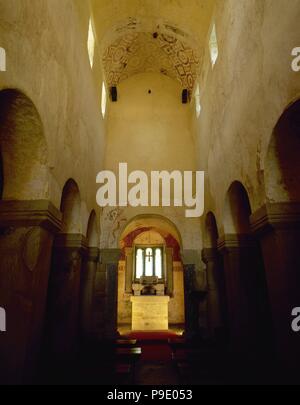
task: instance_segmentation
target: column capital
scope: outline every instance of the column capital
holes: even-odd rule
[[[87,250],[87,241],[84,235],[80,234],[67,234],[61,233],[56,236],[55,240],[54,245],[57,248],[70,248],[75,249],[82,250],[86,252]]]
[[[260,234],[269,232],[275,229],[300,228],[300,203],[294,202],[290,202],[288,203],[268,203],[266,204],[251,215],[250,219],[252,232],[256,234]]]
[[[87,260],[91,262],[95,262],[95,263],[99,261],[100,253],[100,249],[96,247],[89,247],[87,251]]]
[[[222,253],[223,253],[227,251],[236,249],[247,248],[254,246],[255,242],[251,234],[225,234],[219,238],[218,243],[218,250]]]
[[[48,200],[18,201],[2,200],[0,203],[0,221],[1,227],[30,227],[39,226],[53,233],[56,233],[60,231],[62,223],[62,213]]]

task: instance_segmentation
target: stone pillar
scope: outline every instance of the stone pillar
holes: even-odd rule
[[[85,237],[80,234],[60,234],[55,238],[52,262],[52,266],[49,284],[48,306],[46,336],[47,354],[55,361],[56,357],[60,357],[60,360],[66,359],[77,350],[79,341],[79,313],[80,291],[81,271],[84,257],[87,250]]]
[[[105,322],[106,318],[105,311],[106,289],[106,265],[98,262],[97,267],[94,290],[93,301],[92,321],[93,329],[93,337],[99,341],[104,339],[105,335]]]
[[[218,273],[221,272],[220,260],[219,255],[217,249],[209,249],[207,248],[202,250],[202,260],[206,265],[207,287],[207,302],[208,320],[208,324],[209,332],[210,336],[216,337],[222,326],[220,306],[220,296],[217,282],[218,278]]]
[[[184,300],[185,302],[185,334],[187,338],[192,338],[199,335],[199,300],[197,296],[194,291],[194,282],[195,264],[185,264],[184,267],[184,274],[185,296]]]
[[[101,252],[101,263],[105,266],[106,276],[105,299],[105,337],[108,339],[115,339],[117,336],[117,322],[118,318],[117,314],[118,306],[118,266],[121,255],[121,249],[102,249]]]
[[[0,383],[19,383],[30,382],[35,369],[39,354],[41,343],[51,257],[54,234],[60,230],[61,224],[61,213],[48,201],[43,200],[39,201],[0,201],[0,306],[5,309],[7,317],[7,332],[0,334]]]
[[[126,263],[125,272],[125,291],[127,294],[131,294],[132,292],[133,272],[133,259],[134,261],[133,254],[133,248],[125,248],[125,259]]]
[[[174,286],[173,277],[173,248],[166,247],[166,270],[167,284],[167,288],[166,290],[168,295],[171,297],[173,296],[173,290]]]
[[[236,352],[242,351],[244,352],[255,343],[256,335],[256,331],[254,315],[256,313],[250,303],[252,294],[252,301],[254,302],[256,293],[255,286],[251,284],[248,275],[256,273],[253,260],[255,253],[255,245],[251,235],[245,235],[225,234],[219,241],[219,250],[223,256],[227,299],[229,320],[230,338],[231,347]]]
[[[286,370],[290,370],[292,375],[299,366],[300,351],[299,334],[292,331],[291,325],[292,319],[291,314],[293,308],[300,306],[300,257],[299,253],[300,247],[300,203],[275,203],[266,205],[252,215],[251,222],[253,230],[260,240],[266,272],[268,289],[273,321],[273,327],[277,342],[277,346],[282,358],[282,362]]]
[[[84,264],[81,279],[81,306],[80,310],[81,322],[81,337],[85,340],[89,340],[93,335],[93,299],[95,282],[98,260],[99,262],[99,248],[92,247],[88,249],[87,254],[86,260]]]

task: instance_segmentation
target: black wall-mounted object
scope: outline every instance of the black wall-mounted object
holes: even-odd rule
[[[110,93],[111,101],[113,102],[117,102],[118,98],[117,88],[118,87],[114,86],[110,88]]]
[[[190,98],[189,90],[188,89],[184,89],[182,92],[182,102],[183,104],[187,104],[189,102]]]

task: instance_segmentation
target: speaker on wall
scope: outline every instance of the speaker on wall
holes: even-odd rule
[[[114,86],[110,88],[110,94],[112,103],[113,102],[117,102],[118,96],[117,92],[117,88],[118,87]]]

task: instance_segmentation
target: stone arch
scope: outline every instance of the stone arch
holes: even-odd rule
[[[202,251],[202,259],[206,266],[207,292],[207,317],[209,333],[211,337],[225,342],[228,338],[227,333],[227,317],[228,319],[227,309],[226,290],[223,263],[221,256],[218,251],[218,245],[219,233],[216,218],[212,211],[207,213],[205,218],[204,229],[204,248]]]
[[[204,244],[205,248],[217,248],[217,245],[219,236],[217,224],[215,216],[212,212],[208,212],[205,219]]]
[[[164,249],[165,276],[163,281],[165,285],[165,293],[170,296],[169,311],[169,320],[170,324],[184,324],[185,318],[184,307],[184,275],[180,252],[181,250],[181,236],[176,226],[170,220],[163,216],[151,214],[145,214],[134,217],[126,223],[119,237],[120,246],[122,250],[122,257],[119,264],[118,279],[118,318],[119,324],[127,323],[131,323],[131,311],[129,298],[132,294],[134,281],[135,255],[135,241],[145,235],[152,233],[152,236],[157,235],[157,240],[163,241]]]
[[[95,289],[97,266],[99,258],[99,248],[100,240],[98,219],[95,210],[92,210],[89,217],[87,228],[86,236],[88,251],[82,265],[80,281],[80,311],[79,309],[80,317],[80,336],[83,341],[87,341],[92,337],[94,308],[93,307],[93,297]]]
[[[181,235],[176,225],[172,221],[165,217],[161,215],[153,214],[145,214],[143,215],[139,215],[132,218],[126,223],[121,232],[119,240],[120,242],[125,239],[126,236],[138,229],[145,228],[151,228],[158,231],[163,236],[171,235],[178,243],[181,249],[182,245],[182,240]]]
[[[251,208],[249,199],[248,194],[243,184],[237,181],[234,181],[229,188],[226,195],[224,213],[224,232],[227,234],[246,234],[250,233],[250,222],[249,218],[251,214]]]
[[[25,200],[44,199],[49,197],[48,173],[47,160],[48,162],[47,146],[44,134],[42,122],[39,114],[33,102],[23,93],[15,89],[5,89],[0,92],[0,149],[2,156],[2,161],[3,199],[8,200]]]
[[[63,215],[62,228],[62,233],[67,233],[74,234],[82,232],[81,211],[81,203],[80,192],[77,183],[73,179],[69,179],[66,183],[63,189],[61,201],[61,205],[60,209]]]
[[[299,157],[300,147],[300,98],[285,110],[279,119],[274,129],[269,146],[265,166],[265,182],[267,199],[271,202],[291,202],[300,201],[300,161]]]
[[[252,352],[271,346],[271,319],[267,286],[266,282],[265,269],[260,247],[259,242],[251,232],[250,220],[251,212],[251,207],[247,191],[243,184],[238,181],[234,181],[229,188],[226,197],[224,211],[224,238],[219,239],[219,246],[223,256],[226,289],[227,293],[228,310],[231,333],[231,338],[234,344],[240,345],[240,350]]]
[[[100,240],[99,227],[98,219],[95,210],[92,210],[92,211],[90,215],[88,223],[86,237],[87,235],[87,241],[88,247],[92,247],[97,248],[99,247]]]

